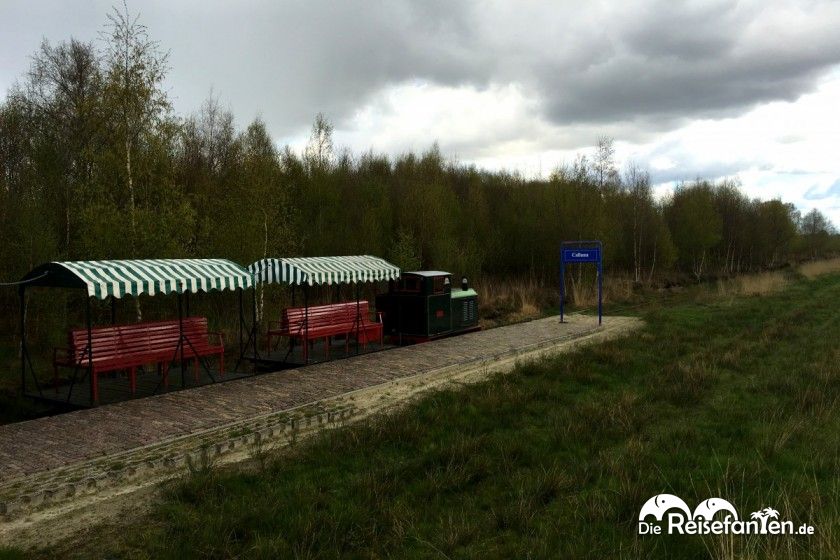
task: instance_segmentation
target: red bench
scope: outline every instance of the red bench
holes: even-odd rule
[[[328,358],[331,337],[345,335],[345,352],[347,352],[350,337],[357,337],[358,342],[365,346],[370,341],[377,340],[383,345],[383,327],[379,313],[379,322],[370,321],[369,301],[356,302],[346,302],[335,304],[306,307],[287,308],[282,311],[281,320],[269,322],[267,336],[268,347],[270,350],[272,337],[286,337],[304,342],[304,360],[308,362],[308,349],[310,341],[325,339],[326,354]]]
[[[164,386],[168,385],[169,362],[180,358],[180,350],[176,356],[180,333],[178,320],[97,327],[91,330],[92,356],[92,402],[98,402],[98,374],[126,370],[129,374],[131,393],[136,392],[136,368],[150,364],[163,365]],[[182,320],[185,341],[183,347],[183,357],[194,361],[196,381],[199,373],[199,358],[207,356],[218,356],[221,376],[224,370],[224,345],[222,334],[209,332],[207,319],[202,317],[189,317]],[[55,348],[53,363],[57,387],[58,367],[87,368],[91,365],[88,351],[88,333],[86,329],[70,330],[68,348]],[[215,345],[209,338],[213,334],[217,339]]]

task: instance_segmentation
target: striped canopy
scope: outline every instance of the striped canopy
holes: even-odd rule
[[[253,276],[239,265],[224,259],[155,259],[151,260],[70,261],[46,263],[33,270],[23,278],[29,285],[85,288],[89,296],[104,299],[109,296],[119,298],[125,295],[137,296],[141,294],[153,295],[158,294],[249,288],[253,286]]]
[[[384,281],[397,279],[401,273],[399,268],[381,258],[367,255],[355,256],[311,257],[272,259],[263,259],[252,264],[248,268],[258,282],[267,283],[281,283],[297,285],[334,284]]]

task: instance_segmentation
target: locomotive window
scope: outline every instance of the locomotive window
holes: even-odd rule
[[[404,292],[419,292],[421,289],[421,283],[419,278],[410,276],[409,277],[405,277],[400,280],[399,289]]]
[[[433,289],[433,294],[440,294],[447,293],[447,289],[450,285],[449,277],[443,276],[434,278]]]

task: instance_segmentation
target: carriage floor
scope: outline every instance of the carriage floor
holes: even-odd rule
[[[253,352],[246,353],[238,364],[235,356],[228,354],[226,361],[228,367],[236,366],[237,372],[227,371],[221,376],[217,369],[199,368],[197,376],[190,362],[182,375],[179,367],[173,366],[170,371],[168,385],[164,386],[162,376],[154,369],[138,369],[136,380],[136,390],[132,395],[128,376],[124,371],[99,375],[99,405],[109,404],[248,377],[260,373],[300,367],[307,364],[301,344],[297,344],[290,349],[287,341],[283,340],[270,350],[261,347],[255,357]],[[43,386],[40,394],[29,391],[30,397],[69,409],[93,407],[89,379],[84,371],[77,372],[78,378],[74,385],[70,382],[71,372],[63,369],[63,376],[56,387],[50,382]],[[328,349],[323,341],[317,341],[311,344],[308,357],[309,365],[381,351],[396,347],[390,344],[369,343],[357,345],[352,341],[346,346],[343,340],[333,338]],[[215,365],[215,360],[210,360],[210,365]]]
[[[128,375],[123,372],[99,374],[99,404],[103,405],[185,389],[252,376],[254,373],[249,371],[225,372],[221,376],[216,369],[206,370],[200,367],[197,377],[192,367],[186,367],[183,376],[179,367],[172,367],[169,374],[168,386],[164,386],[162,377],[153,369],[145,370],[139,369],[136,375],[136,390],[134,394],[131,393]],[[91,391],[89,378],[80,371],[78,381],[72,385],[68,379],[62,379],[57,387],[50,385],[42,387],[42,394],[29,395],[35,398],[71,408],[83,408],[91,406]]]

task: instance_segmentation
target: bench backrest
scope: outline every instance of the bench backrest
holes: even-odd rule
[[[114,359],[120,356],[166,353],[170,351],[174,353],[179,340],[179,324],[176,320],[96,327],[91,330],[91,338],[94,362]],[[208,337],[208,323],[205,317],[189,317],[183,319],[183,333],[194,344],[206,344]],[[88,342],[87,329],[76,329],[69,332],[69,344],[75,362],[87,362],[86,350]]]
[[[343,302],[335,304],[312,306],[307,309],[303,307],[287,308],[283,310],[281,318],[283,328],[291,332],[303,331],[308,321],[308,327],[312,329],[322,326],[345,324],[355,324],[357,315],[357,302]],[[368,322],[369,304],[367,300],[358,302],[358,311],[362,325]]]

